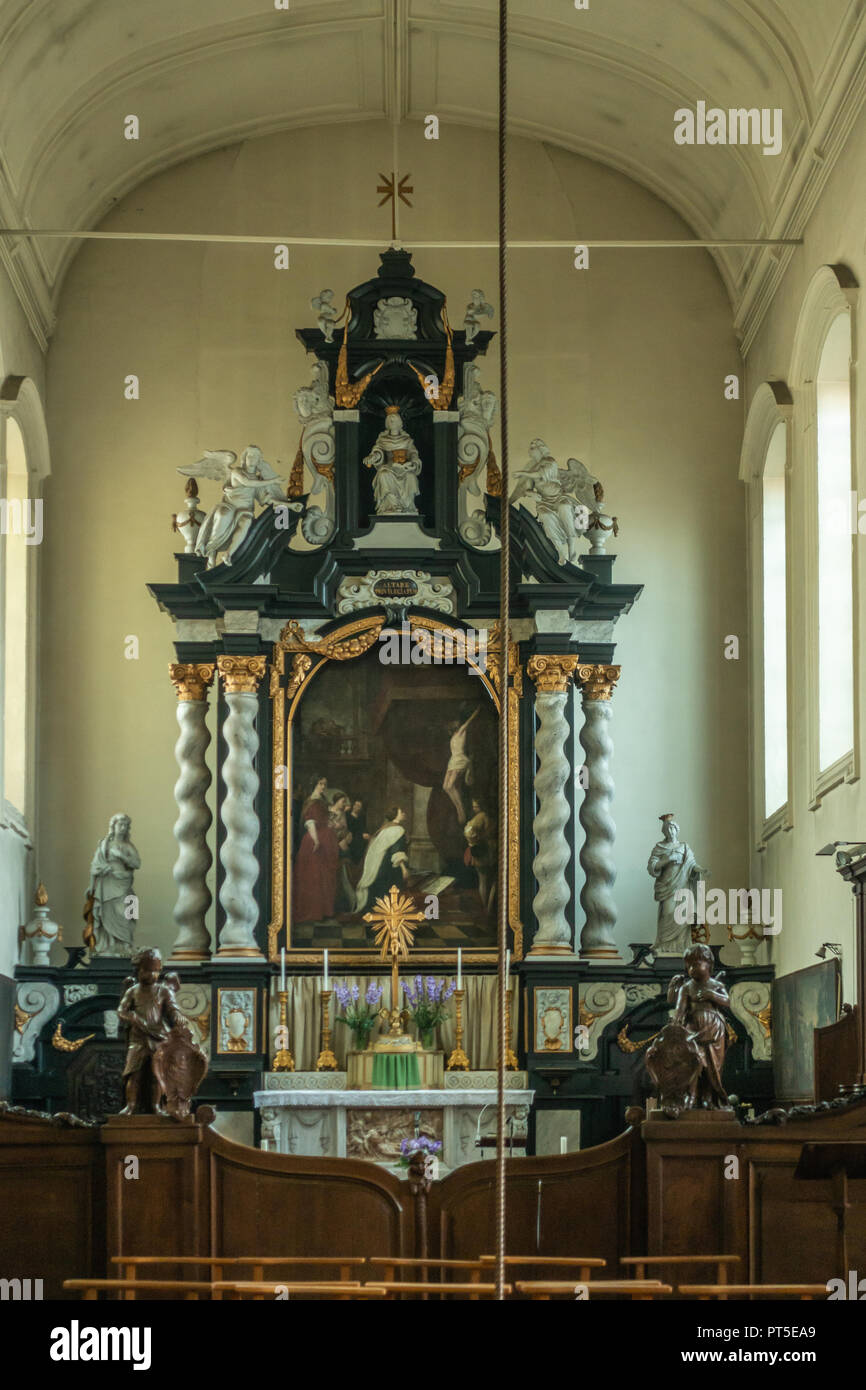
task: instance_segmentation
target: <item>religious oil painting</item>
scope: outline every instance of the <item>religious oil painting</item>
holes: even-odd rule
[[[305,688],[291,724],[290,944],[293,949],[374,949],[374,928],[363,919],[394,885],[425,915],[416,928],[415,945],[426,949],[491,948],[495,945],[496,898],[497,712],[485,681],[471,665],[384,665],[378,645],[357,660],[323,664]]]
[[[835,1022],[839,1015],[841,981],[838,960],[833,959],[780,977],[773,982],[772,1003],[773,1067],[776,1100],[788,1101],[811,1101],[814,1097],[814,1030]]]

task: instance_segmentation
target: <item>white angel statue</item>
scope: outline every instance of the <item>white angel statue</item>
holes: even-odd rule
[[[323,334],[325,341],[329,343],[333,341],[334,333],[334,326],[340,315],[338,311],[332,302],[334,294],[332,289],[326,288],[311,299],[311,307],[317,314],[317,325]]]
[[[221,553],[225,551],[224,562],[228,565],[254,519],[256,502],[262,506],[280,504],[299,510],[300,504],[286,502],[285,481],[276,474],[257,446],[251,445],[244,450],[239,463],[234,451],[207,451],[195,464],[179,467],[177,471],[184,476],[211,478],[224,484],[221,499],[205,518],[196,541],[195,553],[207,558],[207,569],[214,567]]]
[[[562,471],[543,440],[535,438],[529,446],[529,464],[518,473],[518,480],[511,499],[514,504],[527,495],[533,495],[536,503],[535,514],[545,534],[555,547],[560,564],[578,563],[578,537],[588,529],[590,513],[596,506],[595,481],[578,459],[569,459],[566,469]]]
[[[493,306],[486,301],[484,291],[480,289],[472,289],[470,293],[470,301],[467,305],[464,318],[465,340],[467,344],[471,343],[481,328],[482,316],[493,317],[494,311]]]

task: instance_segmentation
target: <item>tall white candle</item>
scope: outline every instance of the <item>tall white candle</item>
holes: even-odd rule
[[[281,965],[280,988],[283,993],[286,989],[285,956],[285,947],[281,947]]]
[[[326,992],[329,988],[328,952],[326,948],[324,951],[324,969],[323,988]]]
[[[458,947],[457,954],[457,989],[462,990],[462,949]]]
[[[567,1154],[567,1136],[560,1136],[560,1154]]]

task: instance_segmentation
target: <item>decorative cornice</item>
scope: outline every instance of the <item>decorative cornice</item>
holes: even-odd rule
[[[213,663],[169,663],[170,680],[175,686],[179,702],[204,701],[207,697],[207,688],[213,680],[215,667]]]
[[[576,678],[580,682],[584,699],[595,701],[610,701],[613,689],[621,674],[621,667],[616,665],[592,664],[578,665]]]
[[[246,693],[255,694],[266,670],[267,660],[264,654],[247,656],[221,655],[217,658],[217,665],[224,684],[226,695]]]
[[[539,693],[565,693],[579,663],[579,655],[536,655],[530,657],[525,670],[534,682]]]

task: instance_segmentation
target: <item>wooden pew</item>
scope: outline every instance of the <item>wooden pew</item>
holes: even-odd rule
[[[255,1301],[263,1301],[267,1298],[276,1299],[286,1297],[323,1298],[335,1301],[348,1301],[360,1299],[383,1299],[386,1295],[379,1287],[352,1281],[315,1282],[291,1281],[272,1282],[268,1281],[223,1281],[219,1286],[221,1292],[237,1299],[249,1298]]]
[[[729,1296],[746,1298],[751,1297],[765,1297],[810,1300],[821,1297],[827,1298],[826,1284],[723,1284],[713,1285],[678,1285],[678,1291],[681,1295],[701,1300],[720,1299]]]
[[[496,1284],[475,1282],[464,1283],[436,1282],[398,1281],[380,1281],[364,1284],[363,1288],[382,1291],[385,1296],[391,1300],[408,1295],[422,1294],[434,1298],[456,1298],[470,1301],[485,1298],[495,1298],[497,1293]],[[505,1285],[505,1295],[511,1294],[511,1285]]]
[[[612,1295],[624,1295],[633,1301],[648,1300],[673,1293],[672,1286],[653,1280],[624,1279],[620,1280],[604,1280],[578,1281],[587,1290],[588,1298],[601,1294]],[[532,1300],[545,1300],[555,1297],[571,1297],[578,1301],[588,1301],[576,1299],[576,1282],[572,1280],[532,1280],[515,1282],[514,1288],[517,1293],[529,1296]]]
[[[63,1280],[63,1288],[72,1291],[81,1291],[84,1300],[97,1300],[100,1292],[121,1294],[123,1298],[135,1301],[139,1292],[145,1292],[168,1295],[187,1300],[198,1300],[201,1293],[210,1295],[212,1288],[211,1282],[188,1280],[172,1280],[104,1279],[87,1278]]]
[[[633,1268],[635,1279],[645,1279],[648,1266],[654,1270],[661,1267],[692,1264],[697,1265],[716,1265],[716,1282],[721,1285],[727,1283],[727,1266],[741,1263],[739,1255],[648,1255],[620,1257],[620,1265]],[[726,1295],[720,1295],[723,1299]]]
[[[533,1256],[505,1255],[505,1268],[522,1267],[531,1267],[550,1271],[576,1269],[577,1273],[575,1282],[587,1283],[590,1279],[592,1269],[606,1268],[606,1260],[597,1257]],[[496,1259],[495,1255],[483,1255],[479,1258],[484,1269],[495,1267]]]
[[[212,1282],[222,1283],[224,1271],[250,1267],[252,1281],[263,1281],[265,1269],[281,1266],[302,1270],[309,1267],[322,1266],[336,1269],[335,1279],[341,1282],[350,1280],[352,1272],[362,1268],[366,1262],[365,1257],[307,1256],[250,1256],[246,1257],[214,1256],[111,1256],[111,1263],[123,1267],[124,1277],[135,1282],[138,1268],[169,1264],[184,1267],[204,1267],[209,1268]],[[213,1297],[222,1298],[222,1293],[218,1291]],[[134,1292],[124,1296],[134,1299]]]
[[[263,1301],[267,1296],[276,1297],[277,1293],[300,1294],[337,1299],[349,1299],[366,1296],[360,1281],[294,1281],[276,1282],[254,1281],[226,1281],[111,1279],[85,1278],[64,1281],[63,1288],[72,1291],[81,1291],[85,1300],[96,1300],[100,1293],[118,1293],[135,1301],[139,1293],[165,1294],[186,1300],[198,1300],[202,1293],[216,1299],[227,1293],[231,1297],[252,1297]]]

